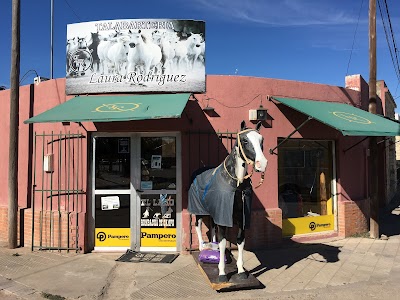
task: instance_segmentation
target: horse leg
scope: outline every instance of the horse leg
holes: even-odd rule
[[[238,271],[238,275],[240,279],[247,279],[247,275],[244,269],[243,264],[244,266],[243,257],[243,253],[245,242],[245,230],[240,228],[239,227],[237,238],[238,252],[237,265]]]
[[[226,241],[226,227],[224,226],[218,226],[218,238],[219,244],[220,258],[218,266],[219,272],[218,282],[227,282],[228,280],[225,271],[225,262],[224,257],[225,259]]]
[[[214,244],[215,243],[217,242],[216,231],[216,225],[211,217],[211,240]]]
[[[202,225],[202,217],[196,215],[195,228],[197,235],[199,243],[199,249],[200,251],[203,250],[203,245],[204,241],[203,241],[201,229]]]

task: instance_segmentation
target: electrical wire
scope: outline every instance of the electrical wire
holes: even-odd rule
[[[350,64],[354,47],[356,35],[360,19],[362,9],[364,0],[361,1],[361,6],[360,6],[358,19],[354,34],[353,41],[352,45],[349,59],[346,72],[346,76],[348,75],[349,69]]]
[[[259,95],[256,95],[253,99],[246,103],[242,105],[238,106],[229,106],[223,103],[217,99],[215,98],[210,97],[205,99],[206,100],[214,100],[222,106],[228,108],[241,108],[245,107],[254,101],[257,97],[261,96],[261,94],[257,94]]]
[[[69,3],[67,0],[64,0],[65,4],[66,3],[73,13],[77,18],[81,23],[82,21],[82,20],[78,15],[71,5]]]
[[[391,35],[393,43],[394,50],[396,58],[397,65],[399,70],[400,70],[399,65],[399,59],[397,53],[397,49],[396,42],[393,31],[392,23],[391,21],[388,7],[387,2],[388,1],[384,0],[386,11],[388,19]]]
[[[398,79],[400,82],[400,68],[399,59],[397,53],[397,48],[392,26],[391,23],[389,11],[388,6],[386,0],[384,0],[385,6],[385,14],[387,18],[388,21],[385,21],[384,14],[380,2],[383,0],[379,0],[377,1],[382,21],[385,34],[390,54],[395,72]],[[386,22],[390,23],[389,24],[389,29],[387,28],[388,26]],[[391,35],[391,39],[389,38],[389,34]]]
[[[36,70],[32,69],[31,69],[27,71],[21,78],[19,82],[20,85],[25,78],[30,72],[34,72],[38,78],[39,76]]]

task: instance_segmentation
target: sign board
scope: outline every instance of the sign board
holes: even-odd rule
[[[326,215],[322,216],[317,216],[305,217],[282,219],[282,232],[283,236],[291,236],[299,234],[306,234],[326,231],[330,231],[334,230],[334,215]]]
[[[140,242],[142,247],[176,247],[176,195],[172,194],[163,194],[155,195],[145,194],[147,195],[142,195],[141,202],[141,229]]]
[[[120,201],[118,196],[107,196],[105,197],[101,197],[101,209],[104,210],[108,210],[119,209],[120,207]]]
[[[118,20],[87,22],[67,25],[66,70],[66,94],[90,94],[128,92],[164,92],[168,93],[183,92],[205,92],[205,21],[158,19],[124,19]]]
[[[120,138],[122,139],[118,139],[118,153],[120,154],[124,154],[129,153],[129,148],[130,140],[125,138]]]
[[[151,158],[151,168],[154,169],[161,169],[161,165],[162,157],[161,155],[152,155]]]

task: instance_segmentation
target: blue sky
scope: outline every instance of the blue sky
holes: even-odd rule
[[[346,74],[361,74],[368,83],[369,75],[368,40],[368,0],[245,0],[155,0],[137,1],[115,0],[111,1],[97,0],[55,0],[54,15],[54,78],[65,77],[65,52],[66,24],[100,20],[163,18],[204,20],[206,24],[206,40],[207,74],[233,74],[311,82],[343,86]],[[29,70],[33,69],[41,76],[50,77],[50,0],[21,0],[21,77]],[[378,8],[377,9],[377,51],[378,69],[377,78],[385,80],[394,97],[400,97],[400,89],[387,44]],[[0,25],[3,30],[3,39],[0,45],[0,84],[9,87],[11,42],[11,0],[2,0],[0,4]],[[387,0],[394,33],[397,39],[400,33],[400,3],[395,0]],[[21,83],[22,85],[32,83],[35,72],[30,72]]]

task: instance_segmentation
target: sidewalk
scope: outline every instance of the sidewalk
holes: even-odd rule
[[[374,293],[378,299],[383,293],[382,288],[394,286],[391,282],[397,282],[396,289],[385,291],[390,299],[399,297],[396,290],[400,279],[400,208],[382,218],[381,230],[389,236],[387,240],[374,240],[367,237],[357,237],[308,243],[290,243],[281,248],[254,252],[245,251],[245,268],[256,276],[265,287],[261,289],[223,293],[218,293],[209,286],[190,255],[181,255],[171,264],[137,263],[127,263],[114,261],[122,255],[117,253],[109,254],[101,253],[81,254],[69,253],[33,252],[25,248],[10,250],[1,245],[0,250],[0,299],[42,299],[45,295],[49,300],[58,295],[67,299],[178,299],[182,298],[203,299],[207,297],[239,299],[265,298],[274,299],[294,299],[293,293],[297,293],[295,299],[337,299],[335,295],[346,292],[346,299],[350,290],[357,288],[365,294],[362,299],[375,299]]]

